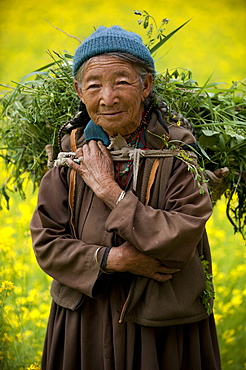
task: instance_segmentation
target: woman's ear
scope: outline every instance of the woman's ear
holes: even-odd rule
[[[142,95],[144,101],[148,96],[150,93],[152,87],[153,79],[152,75],[153,74],[149,73],[145,76],[145,80],[143,86],[143,90]]]
[[[83,98],[82,90],[81,86],[81,82],[80,84],[77,80],[74,82],[74,87],[76,91],[78,96],[83,103],[84,103]]]

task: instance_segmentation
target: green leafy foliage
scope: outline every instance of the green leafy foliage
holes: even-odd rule
[[[148,12],[144,10],[145,11],[134,11],[135,15],[142,17],[138,20],[138,24],[143,26],[143,27],[146,31],[147,39],[148,37],[148,42],[145,44],[149,50],[152,55],[179,30],[191,20],[187,21],[176,29],[167,35],[164,34],[165,29],[164,26],[168,24],[169,20],[166,18],[162,19],[160,26],[158,27],[155,20]]]
[[[26,196],[23,187],[23,182],[26,176],[33,181],[34,187],[38,186],[42,177],[47,170],[46,164],[47,160],[45,149],[46,144],[53,144],[57,151],[57,133],[62,124],[63,124],[73,117],[78,107],[78,98],[73,88],[73,80],[70,60],[72,56],[66,55],[62,56],[58,54],[48,52],[54,62],[40,69],[40,70],[27,76],[19,83],[14,91],[4,96],[1,102],[3,107],[2,118],[3,124],[1,129],[2,145],[1,149],[3,150],[1,155],[4,159],[9,172],[9,177],[2,189],[2,194],[7,202],[6,192],[11,190],[13,183],[23,198]],[[30,81],[30,77],[36,77]]]
[[[201,263],[204,271],[205,277],[205,288],[200,298],[201,298],[202,303],[204,306],[208,315],[210,315],[212,312],[212,308],[210,302],[212,301],[210,300],[215,298],[215,294],[212,281],[212,277],[213,277],[211,273],[209,273],[209,262],[205,260],[203,255],[201,256],[200,257]]]
[[[246,145],[245,141],[246,133],[246,98],[244,81],[234,83],[228,88],[222,88],[220,83],[207,83],[202,86],[194,79],[191,71],[182,69],[156,74],[153,88],[156,96],[156,104],[163,101],[168,105],[167,119],[174,120],[179,125],[181,116],[187,118],[196,135],[201,154],[199,157],[202,167],[212,172],[227,167],[230,171],[212,191],[212,197],[214,204],[223,193],[227,199],[227,215],[236,232],[244,233],[246,205]],[[1,118],[2,124],[0,129],[1,141],[1,155],[5,162],[9,175],[5,183],[1,187],[1,200],[8,208],[9,196],[15,188],[24,199],[25,193],[23,186],[24,179],[31,180],[35,188],[39,186],[42,177],[47,170],[47,157],[45,151],[45,146],[50,143],[58,152],[57,133],[62,125],[74,117],[78,110],[79,101],[74,90],[71,63],[72,56],[48,52],[51,58],[51,63],[28,75],[21,82],[16,84],[16,88],[1,99],[2,113]],[[168,23],[168,19],[163,19],[159,28],[154,19],[146,12],[135,12],[140,18],[138,23],[142,26],[147,35],[146,45],[152,53],[156,53],[165,42],[188,22],[165,36],[165,27]]]
[[[223,193],[227,199],[227,216],[234,227],[234,230],[244,233],[246,209],[245,203],[246,191],[246,109],[246,99],[245,88],[246,86],[244,82],[235,82],[229,89],[220,88],[220,83],[209,83],[209,81],[203,86],[199,86],[198,82],[194,80],[191,71],[177,70],[171,72],[167,70],[165,75],[157,75],[154,86],[156,95],[159,99],[164,100],[169,106],[169,119],[177,118],[181,115],[185,116],[188,120],[195,132],[202,157],[203,166],[208,170],[213,172],[221,168],[227,167],[229,171],[228,175],[222,179],[220,185],[215,188],[212,192],[212,199],[215,204]],[[174,112],[177,112],[176,117]]]
[[[149,133],[157,137],[163,141],[164,147],[166,149],[174,150],[178,154],[174,155],[174,156],[185,163],[187,167],[187,170],[191,172],[195,181],[196,181],[200,194],[204,194],[204,191],[203,184],[209,181],[203,176],[204,169],[198,164],[196,160],[196,156],[192,155],[193,154],[199,154],[194,148],[188,145],[187,146],[191,150],[187,151],[183,149],[182,149],[181,145],[185,143],[179,140],[170,140],[169,134],[165,134],[160,136],[148,130],[146,131]]]

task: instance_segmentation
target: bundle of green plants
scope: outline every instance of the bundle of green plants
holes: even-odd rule
[[[1,102],[2,106],[1,125],[1,155],[4,159],[9,175],[6,183],[2,185],[2,195],[7,203],[14,186],[24,199],[25,193],[23,185],[26,179],[31,180],[35,189],[39,184],[42,177],[47,170],[47,159],[45,148],[46,144],[52,144],[57,150],[57,133],[60,127],[74,116],[78,109],[79,100],[73,87],[73,81],[71,67],[71,57],[66,55],[62,56],[48,51],[52,61],[49,65],[45,66],[34,72],[24,77],[20,83],[16,83],[16,88],[2,97]]]
[[[200,153],[198,157],[200,164],[208,174],[215,178],[211,192],[212,199],[214,203],[224,194],[226,198],[227,206],[226,213],[236,232],[241,232],[244,236],[244,231],[246,208],[246,155],[246,98],[244,81],[234,82],[229,88],[222,88],[220,83],[212,83],[208,80],[206,84],[200,86],[189,70],[178,69],[173,71],[166,70],[164,74],[157,74],[154,83],[157,104],[164,101],[168,106],[167,119],[175,120],[178,125],[181,117],[185,117],[188,121],[197,138]],[[5,94],[1,100],[2,109],[1,120],[1,155],[5,162],[9,177],[1,187],[0,199],[2,204],[8,205],[11,194],[15,188],[25,199],[24,181],[31,180],[35,190],[39,185],[42,177],[47,170],[47,156],[45,148],[47,144],[51,144],[58,153],[57,133],[62,125],[73,118],[77,114],[79,107],[79,101],[73,87],[72,66],[72,56],[48,51],[51,63],[24,77],[11,92]],[[138,23],[143,26],[147,37],[146,44],[153,56],[162,45],[188,22],[186,22],[166,36],[164,27],[169,21],[163,18],[159,28],[148,12],[135,12],[139,18]]]

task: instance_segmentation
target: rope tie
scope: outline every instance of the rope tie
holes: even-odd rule
[[[113,161],[126,161],[133,160],[133,189],[136,190],[139,169],[140,159],[143,157],[155,158],[168,157],[172,157],[177,156],[181,153],[179,149],[173,149],[145,150],[137,148],[128,147],[124,147],[119,150],[113,150],[109,152]],[[80,163],[79,159],[75,158],[75,152],[60,152],[57,158],[54,162],[54,166],[63,166],[67,165],[66,159],[69,158],[74,159],[76,163]],[[195,153],[189,151],[189,155],[185,150],[185,153],[191,158],[196,159]]]
[[[113,161],[125,161],[134,160],[139,162],[140,158],[143,157],[155,158],[160,157],[167,157],[176,156],[180,154],[180,149],[170,149],[148,150],[139,149],[135,148],[125,147],[120,150],[110,151],[110,154]],[[64,166],[67,164],[66,161],[67,158],[75,159],[75,163],[79,163],[79,159],[75,158],[76,154],[75,152],[60,152],[57,157],[57,158],[54,162],[54,166]],[[189,151],[189,156],[196,158],[196,155]],[[135,168],[137,169],[139,165],[135,164]]]

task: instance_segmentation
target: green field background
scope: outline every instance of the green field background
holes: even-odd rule
[[[138,17],[133,14],[134,10],[145,10],[155,17],[158,24],[164,17],[170,20],[166,28],[167,34],[189,19],[192,20],[170,40],[155,56],[157,70],[161,72],[179,67],[191,69],[194,78],[202,85],[209,78],[213,81],[226,83],[228,88],[233,81],[245,79],[245,68],[246,4],[245,0],[229,0],[200,2],[175,0],[171,1],[133,1],[117,1],[73,0],[34,1],[0,0],[0,7],[0,83],[12,86],[24,76],[50,62],[47,50],[73,53],[79,44],[77,38],[81,40],[92,32],[94,27],[117,24],[125,28],[139,33],[145,40],[145,33],[138,23]],[[30,219],[36,203],[37,194],[27,184],[27,199],[23,202],[17,194],[13,194],[10,211],[3,209],[0,214],[0,368],[4,370],[39,369],[43,341],[50,303],[49,290],[50,279],[41,271],[36,262],[31,245],[29,226]],[[246,369],[246,336],[245,331],[246,313],[246,260],[245,243],[240,235],[235,234],[225,215],[225,203],[223,199],[217,204],[207,226],[213,257],[213,266],[216,295],[215,306],[215,314],[221,350],[223,369],[239,370]],[[8,176],[1,165],[1,185]],[[3,94],[9,90],[5,85],[1,89]],[[57,29],[58,28],[74,37],[69,37]]]

